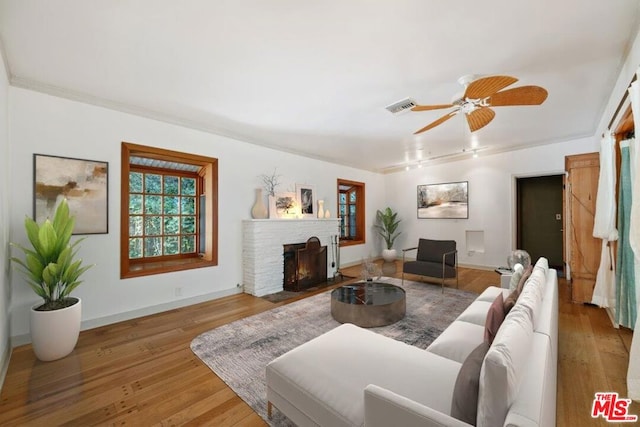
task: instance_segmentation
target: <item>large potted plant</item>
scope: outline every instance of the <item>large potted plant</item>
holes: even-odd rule
[[[393,212],[391,208],[387,207],[384,211],[377,210],[376,216],[378,224],[374,225],[378,229],[378,233],[383,237],[387,248],[383,250],[382,255],[383,259],[388,262],[394,261],[397,257],[397,253],[395,249],[393,249],[393,244],[395,240],[402,232],[395,233],[401,220],[397,219],[397,213]]]
[[[58,205],[52,222],[48,219],[39,225],[32,219],[27,217],[24,224],[26,233],[32,248],[30,249],[15,243],[10,244],[24,252],[24,260],[14,257],[10,258],[21,267],[20,268],[34,292],[43,299],[45,303],[39,303],[33,306],[30,313],[32,345],[37,358],[43,361],[49,361],[63,358],[74,350],[79,335],[81,316],[81,299],[69,295],[81,283],[80,276],[93,265],[82,266],[82,259],[76,259],[78,245],[83,239],[70,243],[76,219],[70,215],[67,202],[64,200]]]

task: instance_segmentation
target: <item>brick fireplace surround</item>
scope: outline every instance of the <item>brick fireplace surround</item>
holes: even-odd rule
[[[243,220],[242,224],[243,246],[242,263],[244,292],[257,296],[262,296],[282,291],[284,271],[283,244],[306,242],[309,237],[315,236],[319,238],[322,246],[328,246],[327,276],[332,278],[333,272],[331,265],[331,240],[330,236],[339,234],[339,218],[329,219],[283,219]]]

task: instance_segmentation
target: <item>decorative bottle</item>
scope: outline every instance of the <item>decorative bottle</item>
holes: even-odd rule
[[[251,209],[252,218],[257,219],[264,219],[268,218],[268,211],[263,199],[263,191],[260,187],[255,190],[256,194],[256,198],[254,203]]]
[[[324,202],[323,200],[318,200],[318,210],[317,217],[320,218],[324,218],[324,210],[323,206]]]

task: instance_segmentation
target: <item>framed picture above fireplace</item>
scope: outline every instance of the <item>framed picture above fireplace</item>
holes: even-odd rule
[[[305,217],[316,217],[315,204],[316,203],[315,196],[315,189],[313,185],[301,184],[296,184],[296,198],[298,203],[300,207],[301,214]]]
[[[273,196],[269,195],[269,218],[296,218],[297,209],[296,194],[292,192],[283,192],[281,193],[277,193]]]
[[[417,185],[417,215],[418,219],[468,219],[468,181],[456,182],[436,184],[422,185]]]

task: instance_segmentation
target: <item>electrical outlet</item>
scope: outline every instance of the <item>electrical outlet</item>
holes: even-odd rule
[[[182,296],[182,288],[180,287],[176,287],[175,290],[175,296],[177,297]]]

